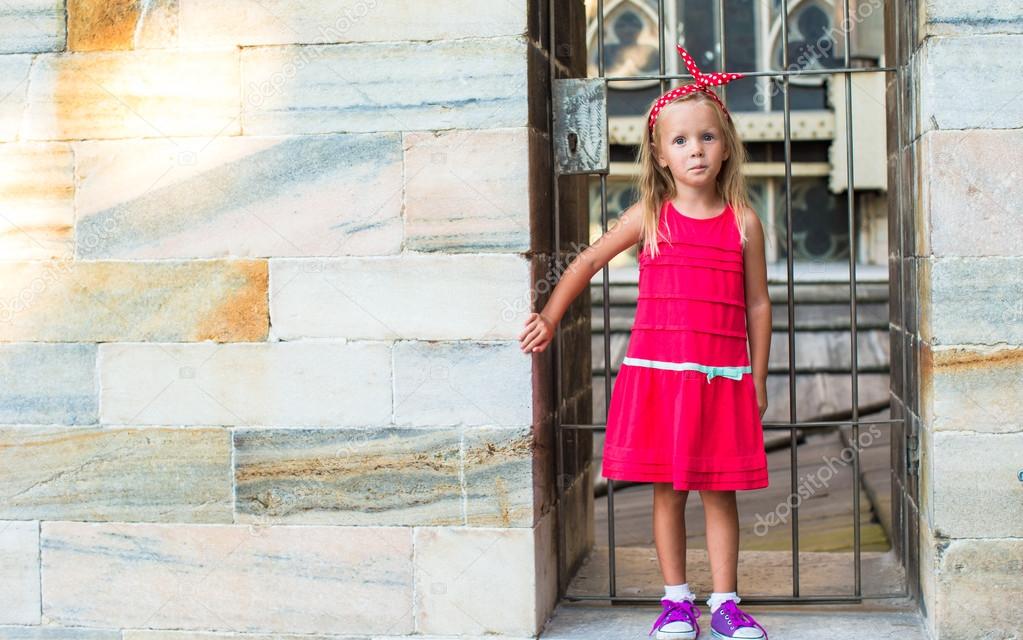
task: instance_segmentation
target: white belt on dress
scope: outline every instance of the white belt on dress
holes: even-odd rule
[[[642,366],[660,369],[677,371],[686,370],[696,370],[707,374],[707,382],[710,383],[711,379],[716,376],[725,377],[739,381],[744,373],[751,373],[751,366],[713,366],[690,362],[673,362],[630,357],[626,356],[622,363],[634,366]]]

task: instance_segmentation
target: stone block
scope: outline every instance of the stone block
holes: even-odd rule
[[[517,342],[480,342],[468,341],[446,342],[404,341],[394,345],[394,423],[404,426],[438,426],[442,425],[491,426],[523,426],[532,424],[532,363],[530,358],[521,352]]]
[[[530,427],[506,429],[482,428],[465,429],[465,471],[467,523],[472,526],[495,527],[532,527],[534,523],[533,465],[534,461],[532,434]]]
[[[1023,257],[932,257],[919,261],[920,337],[933,345],[1023,343]]]
[[[0,611],[0,624],[12,624],[35,625],[40,624],[39,547],[39,523],[32,521],[0,521],[0,602],[4,603]],[[4,628],[0,626],[0,637],[8,638]]]
[[[415,529],[416,632],[428,635],[479,636],[498,634],[533,637],[536,632],[536,570],[534,556],[534,531],[530,528],[493,529],[420,527]]]
[[[146,137],[159,138],[178,136],[227,136],[241,134],[239,114],[239,68],[237,51],[197,51],[150,50],[90,52],[84,55],[66,54],[41,54],[32,66],[25,113],[24,138],[39,140]]]
[[[89,344],[63,343],[0,343],[0,423],[43,424],[92,424],[98,420],[98,399],[96,391],[96,346]]]
[[[932,526],[940,536],[954,538],[968,538],[1023,537],[1023,505],[1018,498],[1021,483],[1016,474],[1023,468],[1023,432],[1007,434],[980,434],[969,432],[937,432],[932,434],[933,447],[924,454],[933,456],[932,469],[936,474],[930,479]]]
[[[922,371],[921,417],[936,431],[966,431],[996,433],[1023,431],[1023,424],[1019,412],[1018,398],[1023,397],[1023,349],[1017,346],[940,346],[932,348],[924,343],[921,348],[926,352],[921,360],[928,367]]]
[[[1018,637],[1023,624],[1023,607],[1018,605],[1019,595],[1023,590],[1023,539],[1017,538],[939,540],[934,566],[924,567],[923,571],[934,575],[934,596],[929,614],[932,637],[948,640],[974,640],[980,638],[1008,639]]]
[[[29,53],[59,51],[65,47],[65,29],[64,0],[6,0],[0,7],[0,54],[13,53]]]
[[[244,425],[363,427],[390,423],[392,409],[391,344],[370,342],[331,343],[308,341],[302,342],[162,344],[100,344],[100,420],[104,423],[127,424]]]
[[[411,132],[404,135],[405,158],[406,246],[421,251],[469,252],[490,251],[528,251],[530,235],[529,129],[477,129],[434,132]]]
[[[123,640],[120,629],[95,629],[76,627],[62,627],[51,625],[45,626],[22,626],[12,627],[0,626],[0,638],[7,640]]]
[[[22,118],[27,98],[29,72],[33,56],[29,55],[0,55],[0,142],[13,141],[17,139],[21,130]],[[0,5],[0,14],[2,14],[4,5]]]
[[[208,340],[225,341],[265,340],[268,331],[267,292],[267,265],[265,261],[241,260],[180,262],[164,261],[142,262],[102,262],[62,260],[0,263],[0,341],[166,341],[175,342]]]
[[[240,58],[243,96],[242,120],[245,134],[312,133],[520,127],[527,123],[526,43],[522,36],[426,42],[395,42],[243,48]]]
[[[919,101],[921,132],[939,129],[1017,129],[1023,126],[1023,103],[1018,98],[1018,76],[1017,53],[1023,45],[1023,34],[993,34],[982,37],[932,37],[925,40],[920,51]],[[970,91],[963,91],[964,78],[968,74]],[[982,73],[972,72],[983,69]]]
[[[1017,0],[927,0],[920,3],[925,31],[926,35],[971,35],[987,33],[1023,33],[1023,10]]]
[[[34,427],[0,427],[0,486],[6,487],[7,496],[0,504],[0,518],[16,519],[160,522],[233,522],[230,433],[225,429]]]
[[[176,36],[178,17],[178,0],[66,0],[68,25],[68,51],[121,50],[150,47],[173,47],[176,43]]]
[[[21,260],[67,258],[73,254],[74,202],[75,194],[73,156],[68,145],[61,143],[26,143],[22,144],[0,144],[0,165],[5,169],[0,175],[0,254],[7,260]],[[0,113],[4,110],[0,102]]]
[[[270,259],[270,313],[274,336],[284,339],[344,337],[350,339],[512,339],[520,332],[528,311],[528,263],[522,257],[514,255],[421,255],[408,253],[392,257],[309,260]]]
[[[384,254],[400,252],[402,236],[401,218],[402,162],[400,136],[394,133],[290,137],[233,137],[84,142],[75,144],[78,188],[77,253],[81,258],[210,258],[228,256],[333,256],[347,254]]]
[[[1023,132],[969,129],[961,131],[928,131],[922,138],[922,165],[920,169],[924,196],[920,205],[928,217],[930,252],[940,256],[1017,256],[1023,241],[1023,216],[1018,205],[1023,199],[1021,183],[1023,162]],[[969,233],[963,233],[964,226],[969,228]]]
[[[304,43],[325,43],[456,39],[461,38],[482,38],[523,34],[526,29],[526,8],[522,3],[506,2],[481,3],[475,0],[449,0],[442,3],[411,3],[404,0],[338,0],[327,2],[316,0],[221,0],[215,3],[204,0],[178,0],[180,7],[180,41],[182,47],[212,47]]]
[[[459,525],[464,523],[463,494],[461,483],[461,434],[459,429],[409,429],[374,428],[366,429],[237,429],[234,436],[234,471],[237,501],[237,521],[261,524],[293,523],[298,524],[398,525],[444,524]]]
[[[242,525],[221,525],[43,522],[41,535],[43,612],[51,622],[67,625],[222,631],[401,635],[413,632],[412,578],[412,529],[399,527],[364,527],[278,526],[258,528]]]

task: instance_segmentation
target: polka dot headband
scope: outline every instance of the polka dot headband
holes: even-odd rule
[[[676,45],[678,52],[683,59],[690,74],[697,80],[693,83],[675,88],[662,95],[654,104],[649,117],[648,129],[652,133],[657,117],[661,109],[678,97],[698,91],[702,91],[714,100],[722,109],[728,118],[731,118],[724,104],[709,87],[723,85],[733,80],[745,77],[742,73],[713,73],[705,74],[701,72],[692,58],[682,46]]]

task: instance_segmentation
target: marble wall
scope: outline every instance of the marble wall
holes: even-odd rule
[[[551,59],[547,2],[352,0],[9,0],[0,5],[0,516],[0,638],[167,640],[206,637],[338,637],[344,634],[530,637],[540,629],[558,597],[551,358],[520,353],[517,337],[528,312],[540,306],[553,235],[547,111]],[[582,19],[581,2],[571,0],[561,21]],[[563,54],[582,62],[584,47]]]
[[[889,22],[898,10],[900,28],[889,32],[888,52],[904,71],[905,84],[889,87],[889,105],[901,104],[905,126],[891,150],[890,176],[897,170],[903,175],[901,213],[892,217],[891,238],[902,238],[892,260],[893,282],[902,282],[907,299],[903,310],[893,309],[893,348],[905,350],[908,371],[892,373],[897,382],[905,373],[906,388],[896,388],[894,409],[919,436],[919,474],[910,478],[909,491],[920,498],[905,515],[911,534],[919,541],[918,579],[929,630],[935,640],[1019,637],[1023,616],[1019,595],[1023,590],[1023,426],[1018,409],[1023,387],[1023,307],[1020,302],[1023,273],[1020,172],[1023,160],[1023,104],[1019,99],[1017,52],[1023,44],[1023,5],[1013,0],[914,0],[889,4]]]

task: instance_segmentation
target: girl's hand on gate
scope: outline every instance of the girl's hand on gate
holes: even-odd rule
[[[540,313],[533,313],[529,315],[525,324],[525,328],[518,337],[520,341],[522,351],[526,353],[544,351],[547,346],[553,337],[555,329],[554,324],[547,318]]]
[[[755,385],[758,407],[761,420],[768,406],[768,403],[766,389],[766,380],[755,380]]]

